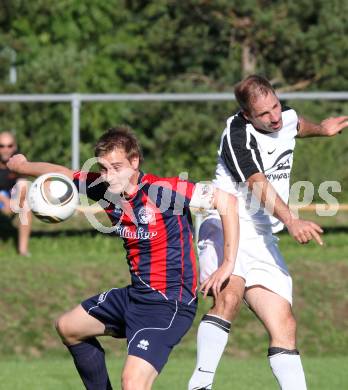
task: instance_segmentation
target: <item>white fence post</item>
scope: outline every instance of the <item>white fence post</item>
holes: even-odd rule
[[[71,102],[72,110],[72,143],[71,141],[72,149],[72,163],[71,165],[73,170],[78,170],[80,167],[80,149],[79,145],[80,141],[80,107],[81,103],[79,94],[73,94]]]

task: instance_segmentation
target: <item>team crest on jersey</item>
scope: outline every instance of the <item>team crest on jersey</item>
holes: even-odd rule
[[[147,206],[143,207],[141,207],[138,213],[138,216],[140,223],[145,224],[149,224],[155,221],[155,213],[153,209]]]

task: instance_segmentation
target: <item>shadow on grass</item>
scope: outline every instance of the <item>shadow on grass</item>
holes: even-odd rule
[[[79,229],[81,230],[73,229],[64,229],[60,230],[49,231],[41,230],[36,230],[32,232],[31,236],[34,237],[76,237],[81,236],[94,237],[101,234],[103,234],[94,229]]]
[[[5,241],[14,240],[16,245],[17,245],[17,229],[15,225],[14,224],[14,217],[9,217],[5,215],[1,214],[0,215],[0,236],[2,241]]]
[[[37,237],[35,238],[46,237],[51,238],[60,237],[77,237],[81,236],[94,237],[102,233],[95,229],[87,227],[80,228],[76,227],[67,227],[50,224],[48,224],[46,229],[42,227],[38,228],[37,226],[33,229],[31,233],[31,237]],[[14,241],[14,244],[17,245],[17,236],[16,217],[8,217],[4,215],[0,214],[0,239],[5,242]],[[105,236],[113,236],[112,234],[108,234]]]

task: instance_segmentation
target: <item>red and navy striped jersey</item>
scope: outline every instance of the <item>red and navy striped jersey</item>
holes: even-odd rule
[[[123,239],[133,286],[142,296],[157,300],[161,297],[168,300],[177,300],[185,304],[190,304],[196,301],[197,278],[196,265],[192,233],[192,224],[189,205],[194,189],[194,184],[176,177],[172,178],[161,178],[151,174],[144,174],[140,172],[137,192],[129,199],[123,198],[119,195],[108,192],[108,184],[101,181],[100,174],[76,172],[74,176],[74,182],[79,188],[82,182],[85,181],[87,196],[100,203],[112,222],[115,233]]]

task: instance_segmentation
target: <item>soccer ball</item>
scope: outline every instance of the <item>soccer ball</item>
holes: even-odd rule
[[[65,175],[58,173],[49,173],[37,177],[30,187],[28,194],[28,200],[29,206],[36,217],[44,222],[51,223],[59,223],[69,218],[74,212],[79,201],[79,198],[77,189],[73,182]]]

